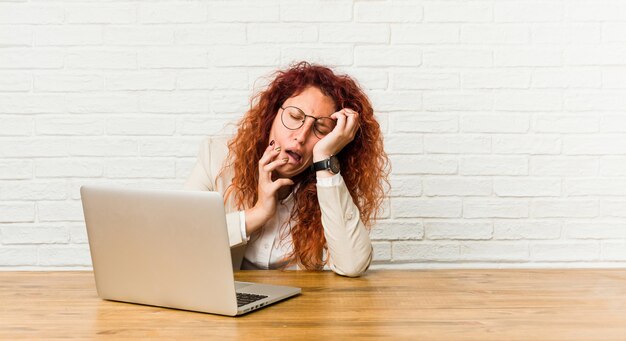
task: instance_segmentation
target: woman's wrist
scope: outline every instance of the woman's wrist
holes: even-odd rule
[[[266,214],[263,213],[259,208],[255,206],[255,207],[248,209],[244,210],[246,229],[246,234],[249,236],[257,230],[266,223],[269,219]]]

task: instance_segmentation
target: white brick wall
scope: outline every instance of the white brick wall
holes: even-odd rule
[[[270,72],[301,59],[328,64],[354,76],[371,96],[393,166],[390,195],[371,234],[375,252],[375,268],[523,267],[626,266],[626,2],[619,0],[482,1],[478,0],[421,1],[398,0],[236,1],[84,1],[0,0],[0,270],[90,268],[90,259],[78,188],[83,184],[112,183],[144,188],[180,188],[193,166],[201,137],[235,129],[225,125],[241,117],[254,90],[264,87]]]

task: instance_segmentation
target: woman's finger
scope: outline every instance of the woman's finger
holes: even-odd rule
[[[344,111],[343,109],[331,115],[331,117],[335,118],[337,122],[335,128],[332,130],[336,130],[340,133],[342,133],[345,128],[346,120],[346,114],[345,116]]]
[[[288,162],[289,159],[287,158],[280,158],[282,159],[277,159],[263,166],[263,171],[266,172],[270,173],[274,170],[279,166],[284,164]]]

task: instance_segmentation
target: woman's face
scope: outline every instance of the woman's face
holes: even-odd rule
[[[277,175],[281,178],[291,178],[305,170],[313,163],[313,148],[320,139],[315,134],[313,130],[314,119],[307,117],[303,126],[298,129],[291,130],[284,126],[281,120],[281,115],[284,111],[279,108],[271,128],[268,145],[272,139],[275,141],[275,146],[280,146],[281,150],[276,159],[289,158],[287,163],[276,168]],[[317,87],[308,87],[299,94],[289,98],[283,103],[282,107],[293,106],[299,108],[307,115],[318,117],[327,117],[331,115],[335,112],[335,105],[332,99],[324,94]]]

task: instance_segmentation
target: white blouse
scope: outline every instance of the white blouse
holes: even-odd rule
[[[276,213],[262,228],[255,232],[250,236],[246,235],[244,211],[241,211],[241,225],[242,239],[247,241],[247,245],[242,265],[242,269],[273,269],[280,268],[290,261],[285,258],[293,249],[292,239],[290,231],[291,227],[290,215],[294,204],[292,191],[285,199],[278,201]],[[343,183],[343,179],[339,173],[331,177],[317,178],[317,186],[322,187],[327,187],[338,186]],[[299,265],[295,264],[284,268],[290,270],[295,270],[299,269]]]

